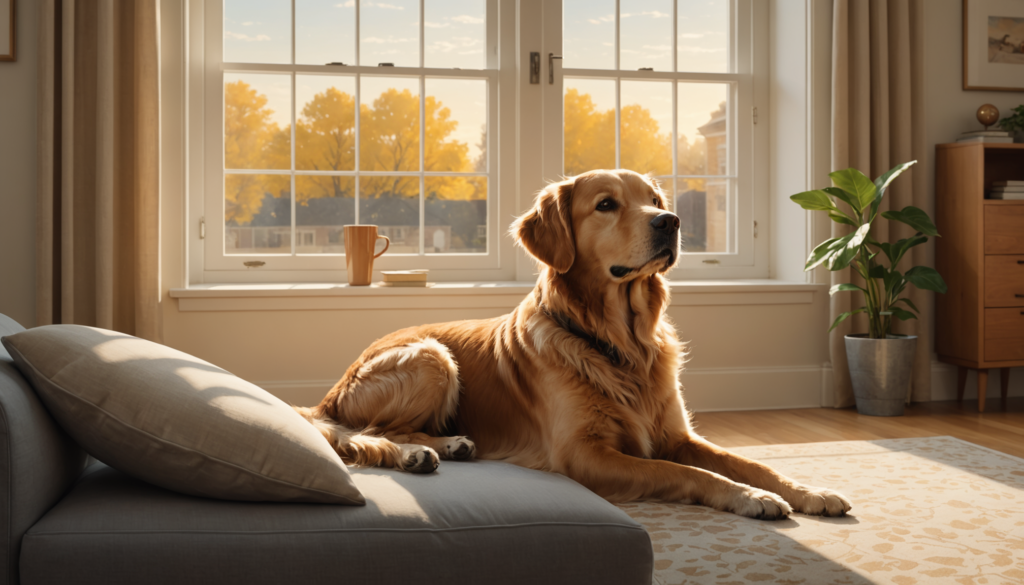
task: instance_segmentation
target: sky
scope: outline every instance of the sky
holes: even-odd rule
[[[225,0],[224,29],[224,62],[291,63],[291,0]],[[484,68],[485,0],[425,0],[424,59],[426,67]],[[419,0],[363,0],[361,6],[360,63],[365,66],[391,61],[397,66],[419,66]],[[332,61],[355,65],[355,0],[296,0],[296,62],[300,64],[325,64]],[[678,62],[680,71],[728,72],[728,0],[678,0]],[[621,69],[648,67],[665,71],[672,68],[672,0],[620,0]],[[564,0],[563,67],[614,69],[615,0]],[[451,137],[469,145],[471,160],[479,156],[481,129],[487,118],[486,85],[482,80],[426,80],[426,91],[450,108],[459,125]],[[726,96],[726,85],[682,83],[679,92],[679,131],[691,140]],[[623,81],[621,105],[639,104],[649,109],[664,131],[671,130],[671,82]],[[267,96],[274,120],[282,128],[290,124],[291,106],[289,75],[226,73],[226,83],[242,79]],[[296,80],[297,116],[305,102],[331,85],[354,94],[354,77],[341,75],[298,75]],[[565,89],[574,87],[591,94],[600,110],[614,107],[614,84],[608,81],[565,79]],[[362,101],[370,103],[389,85],[419,91],[416,83],[409,79],[362,77]]]

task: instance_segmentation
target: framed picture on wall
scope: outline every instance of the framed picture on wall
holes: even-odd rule
[[[15,25],[15,6],[16,0],[0,0],[0,61],[16,61]]]
[[[963,0],[963,90],[1010,91],[1024,91],[1024,3],[1020,0]]]

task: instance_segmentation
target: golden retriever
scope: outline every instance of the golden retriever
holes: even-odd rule
[[[544,265],[536,287],[511,314],[496,318],[427,325],[400,330],[375,342],[355,361],[317,407],[296,409],[321,431],[346,462],[424,473],[436,470],[440,459],[489,459],[564,474],[610,501],[654,500],[696,503],[750,517],[776,520],[793,512],[840,517],[851,508],[849,501],[835,491],[802,485],[761,464],[716,447],[693,432],[679,386],[684,351],[673,326],[665,317],[670,295],[663,274],[675,264],[679,253],[679,218],[666,210],[665,197],[653,181],[632,171],[592,171],[548,186],[539,194],[532,209],[513,223],[512,235],[525,250]]]

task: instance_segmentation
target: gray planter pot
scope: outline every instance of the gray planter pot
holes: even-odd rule
[[[899,416],[903,414],[905,402],[910,384],[917,341],[917,336],[891,336],[885,339],[872,339],[863,334],[845,336],[845,343],[850,373],[857,409],[860,414],[875,416]]]

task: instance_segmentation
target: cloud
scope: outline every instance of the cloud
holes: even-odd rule
[[[439,23],[429,22],[425,21],[424,24],[425,28],[445,28],[450,26],[450,23]]]
[[[679,49],[680,51],[690,53],[718,53],[725,52],[726,49],[722,48],[709,49],[700,47],[680,46]]]
[[[600,24],[605,23],[614,22],[615,18],[614,14],[604,16],[594,19],[588,19],[588,22],[592,24]]]
[[[451,17],[452,21],[462,24],[480,24],[484,22],[484,19],[479,17],[475,17],[468,15],[458,15],[460,16]]]
[[[669,51],[673,48],[669,45],[643,45],[642,48],[650,50],[659,51]]]
[[[365,43],[380,44],[398,43],[407,42],[414,42],[418,41],[418,37],[406,38],[397,38],[390,36],[387,38],[373,37],[369,37],[361,39],[361,42]]]
[[[455,52],[458,54],[480,54],[483,47],[477,48],[483,44],[482,40],[465,37],[455,37],[445,40],[441,40],[430,43],[429,46],[432,52],[446,53]]]
[[[646,16],[650,16],[654,18],[667,18],[671,17],[671,13],[665,13],[658,11],[646,11],[641,13],[641,15]]]
[[[404,7],[386,3],[380,2],[365,2],[364,5],[369,7],[374,6],[381,8],[393,10],[404,10]]]
[[[225,37],[230,39],[248,42],[261,41],[270,41],[272,38],[264,34],[260,34],[255,36],[251,36],[241,33],[236,33],[228,31],[224,32]]]
[[[678,35],[678,38],[683,39],[697,39],[702,38],[706,35],[703,33],[682,33]]]
[[[349,0],[345,2],[334,5],[339,8],[352,8],[356,5],[354,0]]]
[[[244,26],[251,26],[255,24],[261,24],[259,23],[254,22],[250,21],[249,21],[241,23],[243,27]]]

